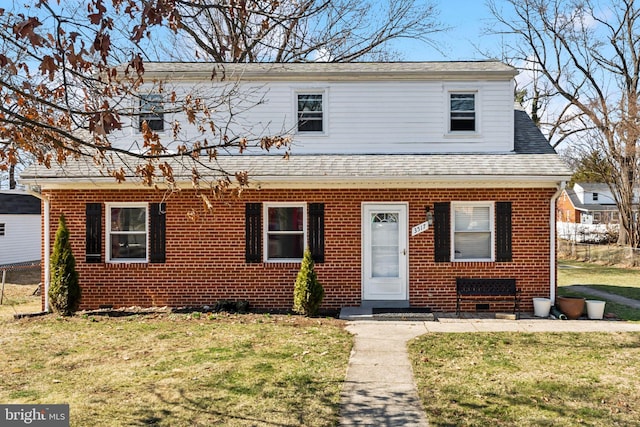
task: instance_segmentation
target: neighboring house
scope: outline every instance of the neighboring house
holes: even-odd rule
[[[620,216],[615,200],[607,184],[601,183],[575,183],[572,189],[565,188],[557,202],[557,226],[558,236],[563,239],[579,242],[591,242],[595,243],[608,242],[615,240],[619,230]]]
[[[15,190],[2,190],[0,194],[0,270],[3,266],[26,263],[39,263],[41,258],[41,200],[27,193]]]
[[[253,308],[286,310],[292,306],[294,285],[304,248],[309,247],[316,261],[316,270],[326,294],[321,310],[334,311],[346,306],[426,306],[439,311],[455,310],[456,278],[514,278],[522,292],[523,308],[532,310],[532,297],[556,297],[555,201],[570,172],[524,111],[513,108],[514,68],[495,61],[438,63],[260,64],[226,65],[226,82],[240,81],[235,90],[253,94],[241,98],[259,100],[253,107],[234,116],[238,136],[249,130],[270,134],[290,128],[294,143],[288,161],[279,153],[220,154],[214,162],[201,158],[200,174],[210,176],[216,168],[249,171],[250,187],[238,199],[213,200],[211,213],[203,213],[201,195],[190,186],[191,172],[173,162],[175,178],[181,190],[172,194],[144,187],[132,179],[120,184],[98,172],[91,160],[70,161],[62,167],[31,167],[21,175],[22,184],[39,186],[49,223],[43,251],[49,251],[60,213],[66,216],[82,290],[82,308],[137,306],[209,306],[220,300],[248,300]],[[220,88],[221,83],[209,81],[213,64],[146,64],[145,81],[166,80],[165,86],[184,94],[195,88]],[[171,122],[184,119],[163,106],[170,101],[149,87],[140,108],[144,118],[168,140]],[[140,139],[138,120],[125,124],[120,143],[129,147]],[[512,309],[505,303],[495,303],[490,310]],[[462,310],[475,310],[477,305],[469,303]],[[196,132],[185,125],[182,132]]]

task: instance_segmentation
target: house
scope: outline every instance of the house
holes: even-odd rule
[[[41,204],[39,199],[25,192],[16,190],[2,190],[0,194],[0,271],[4,267],[14,267],[18,264],[39,264],[41,257]]]
[[[557,201],[557,229],[559,237],[563,239],[580,242],[608,242],[616,237],[619,231],[620,218],[618,209],[613,195],[607,184],[601,183],[575,183],[572,189],[565,188]]]
[[[289,159],[277,152],[220,153],[214,161],[201,157],[197,172],[210,177],[219,169],[249,172],[249,186],[238,198],[210,199],[211,209],[203,212],[202,192],[191,188],[191,170],[171,162],[179,191],[170,192],[145,187],[131,178],[121,184],[97,171],[91,159],[68,162],[62,167],[33,166],[21,174],[21,183],[40,189],[45,216],[44,254],[49,252],[59,216],[65,214],[82,287],[81,308],[140,306],[209,306],[220,300],[247,300],[253,308],[285,310],[292,306],[293,287],[304,248],[310,248],[326,295],[320,310],[335,311],[346,306],[426,306],[439,311],[454,311],[456,299],[456,278],[514,278],[522,292],[523,309],[532,309],[532,297],[555,297],[556,275],[555,240],[555,202],[570,172],[528,116],[513,103],[515,69],[499,62],[254,64],[225,64],[225,82],[211,81],[212,63],[146,63],[145,82],[164,80],[164,93],[225,92],[224,84],[232,84],[240,102],[251,103],[251,108],[240,108],[226,124],[232,133],[289,133],[294,141]],[[123,146],[134,146],[140,139],[140,123],[143,119],[165,139],[172,138],[169,124],[182,117],[167,104],[174,102],[148,84],[138,106],[142,118],[126,123],[119,138]],[[490,310],[505,310],[506,303],[491,303]],[[476,310],[478,306],[468,302],[462,310]],[[196,133],[195,127],[184,126],[180,131]]]

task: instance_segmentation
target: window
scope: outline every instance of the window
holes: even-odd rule
[[[619,212],[612,212],[612,223],[619,223]]]
[[[595,201],[593,202],[598,201],[599,197],[598,193],[592,193],[592,200]]]
[[[147,204],[109,204],[107,208],[107,260],[113,262],[147,262],[147,235],[148,213]]]
[[[5,223],[0,223],[0,236],[4,236],[5,234]]]
[[[475,93],[450,93],[450,132],[457,132],[461,131],[466,132],[475,132],[476,128]]]
[[[477,202],[470,203],[463,202],[452,204],[453,224],[453,255],[452,259],[455,261],[464,261],[493,260],[493,238],[493,203]]]
[[[323,98],[323,94],[319,93],[299,93],[297,96],[297,126],[298,132],[324,132],[324,121]]]
[[[593,224],[600,224],[602,221],[602,216],[601,212],[594,212],[593,217]]]
[[[148,94],[140,96],[139,121],[139,129],[142,130],[143,122],[147,121],[148,128],[154,131],[164,131],[164,108],[161,94]]]
[[[306,243],[306,212],[305,205],[301,204],[265,204],[264,215],[265,227],[265,261],[301,261]]]

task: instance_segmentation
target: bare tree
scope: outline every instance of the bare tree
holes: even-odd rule
[[[436,47],[429,37],[445,28],[437,21],[437,10],[431,0],[384,0],[380,1],[362,0],[306,0],[296,1],[250,0],[244,1],[222,0],[209,0],[189,1],[177,0],[177,7],[181,15],[180,32],[176,33],[178,45],[185,46],[197,45],[197,49],[176,49],[175,53],[180,60],[204,59],[219,62],[298,62],[313,61],[348,62],[360,60],[384,60],[395,57],[392,42],[401,39],[416,39]]]
[[[492,0],[488,2],[496,20],[501,24],[504,33],[515,36],[511,51],[513,57],[530,70],[539,74],[551,90],[555,102],[561,105],[553,118],[553,136],[565,139],[572,144],[585,144],[584,150],[602,154],[604,161],[600,172],[604,181],[609,185],[621,215],[622,226],[620,243],[640,248],[640,229],[638,225],[639,206],[634,203],[634,189],[638,189],[640,174],[640,117],[638,113],[638,95],[640,76],[640,10],[632,0],[622,0],[601,3],[596,0],[508,0],[498,3]]]
[[[250,146],[266,149],[288,145],[289,137],[285,135],[229,134],[234,108],[248,109],[247,102],[260,102],[239,91],[237,82],[226,81],[225,70],[220,66],[211,63],[211,79],[220,84],[214,92],[177,92],[165,82],[145,80],[145,61],[157,32],[178,31],[180,16],[174,3],[160,0],[141,4],[134,0],[93,0],[76,4],[25,0],[24,4],[16,1],[12,10],[0,8],[0,99],[0,169],[7,171],[20,162],[21,155],[30,155],[40,164],[48,166],[55,162],[62,164],[69,158],[88,157],[106,173],[120,181],[133,174],[148,186],[161,181],[170,185],[174,184],[172,163],[178,161],[194,170],[200,158],[214,159],[219,150],[243,150]],[[172,137],[162,138],[146,120],[140,119],[140,145],[131,147],[123,147],[117,143],[125,123],[137,123],[141,112],[132,106],[143,101],[141,88],[151,86],[167,100],[166,113],[180,113],[186,123],[170,122]],[[246,172],[218,170],[221,180],[214,182],[216,189],[229,188],[234,176],[240,187],[246,183]],[[214,120],[213,112],[223,105],[229,113],[227,121]],[[181,129],[185,124],[197,129],[197,134],[186,135]],[[193,179],[196,185],[201,178],[194,172]]]

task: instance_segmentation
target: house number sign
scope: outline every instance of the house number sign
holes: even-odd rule
[[[424,222],[412,228],[412,236],[414,236],[421,233],[425,231],[429,228],[429,224],[428,222]]]

